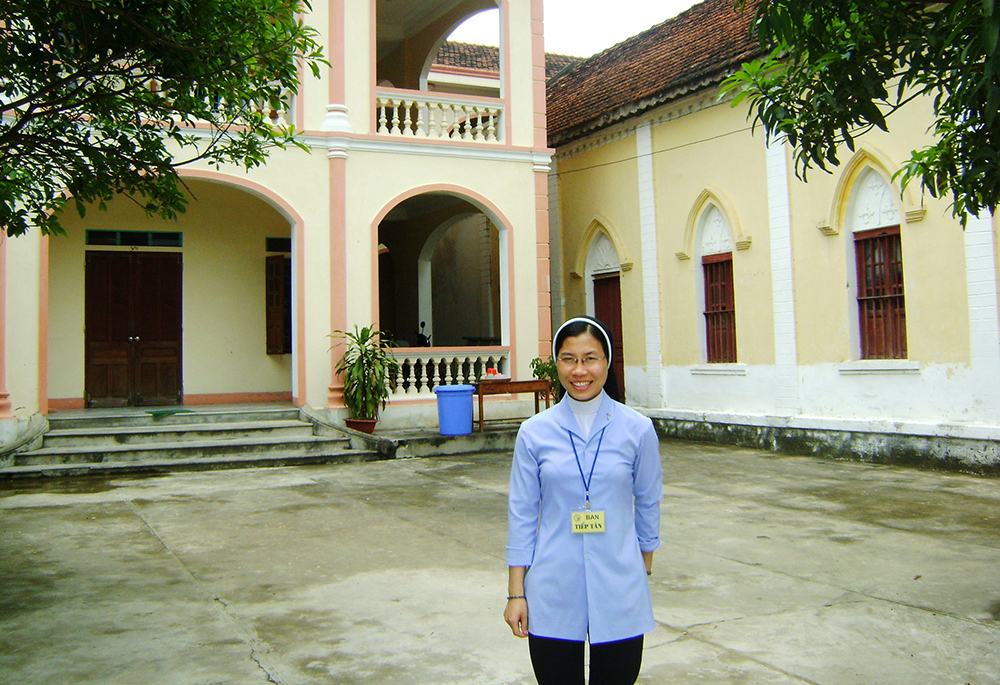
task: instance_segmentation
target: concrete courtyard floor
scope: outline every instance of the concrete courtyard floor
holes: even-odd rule
[[[513,637],[501,618],[506,590],[504,555],[509,454],[490,453],[341,465],[183,473],[150,477],[56,479],[0,483],[0,683],[53,685],[118,683],[147,685],[393,683],[422,685],[532,683],[526,643]],[[663,539],[651,579],[658,628],[647,636],[641,684],[983,684],[1000,682],[1000,481],[946,473],[782,456],[735,448],[667,442],[661,448],[664,470]]]

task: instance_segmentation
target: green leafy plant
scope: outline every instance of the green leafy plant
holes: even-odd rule
[[[735,5],[755,14],[751,24],[765,56],[748,63],[722,83],[722,96],[732,96],[733,105],[749,104],[748,118],[764,126],[769,140],[786,140],[794,149],[796,174],[803,179],[812,167],[827,171],[839,164],[842,155],[856,151],[856,138],[873,129],[888,131],[887,117],[920,97],[933,114],[927,146],[914,151],[893,176],[905,188],[915,180],[931,197],[951,196],[953,213],[964,225],[969,217],[995,211],[1000,201],[1000,4],[994,0],[951,0],[947,2],[882,0],[736,0]]]
[[[294,146],[309,151],[296,129],[282,118],[307,71],[318,79],[328,64],[322,54],[322,36],[303,21],[312,12],[308,0],[6,0],[0,4],[0,208],[0,227],[9,237],[24,234],[34,226],[44,234],[65,234],[59,218],[73,207],[82,217],[89,206],[103,209],[116,196],[134,202],[149,215],[171,220],[186,210],[188,194],[177,168],[199,160],[214,168],[231,165],[251,169],[264,164],[271,150]]]
[[[344,376],[344,402],[353,419],[377,420],[380,409],[386,406],[390,396],[390,389],[399,373],[399,365],[392,353],[393,344],[382,331],[377,330],[374,324],[363,328],[355,325],[353,333],[337,330],[328,337],[343,339],[342,343],[346,346],[345,353],[335,366],[335,372]]]
[[[550,384],[550,392],[553,397],[558,397],[558,391],[560,387],[560,383],[555,360],[550,356],[545,359],[538,357],[531,360],[530,365],[534,378],[542,380],[548,380]]]

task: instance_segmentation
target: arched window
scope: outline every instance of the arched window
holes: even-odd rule
[[[868,168],[860,174],[852,192],[850,216],[856,277],[856,297],[858,309],[858,330],[859,354],[862,359],[906,359],[907,352],[905,306],[899,212],[891,187],[880,174]]]
[[[732,239],[728,222],[716,206],[709,203],[700,221],[698,246],[702,264],[704,329],[705,335],[705,358],[708,363],[732,363],[737,362],[735,300],[732,255]]]

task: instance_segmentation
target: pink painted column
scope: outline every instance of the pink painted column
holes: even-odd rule
[[[536,162],[534,174],[536,238],[536,261],[538,300],[537,304],[538,318],[538,355],[543,358],[551,354],[550,350],[552,333],[551,326],[551,300],[548,199],[548,184],[549,160],[553,151],[547,147],[545,78],[545,58],[543,18],[543,0],[532,0],[531,7],[533,103],[534,129],[533,151],[537,158],[543,158],[545,162]]]
[[[329,166],[329,226],[330,276],[330,320],[331,330],[345,330],[347,326],[347,270],[346,255],[347,233],[346,199],[347,187],[347,150],[331,148],[328,152]],[[343,106],[346,102],[346,51],[345,0],[331,0],[328,5],[329,17],[329,57],[330,61],[328,103]],[[343,347],[332,347],[330,352],[331,380],[328,388],[327,407],[343,407],[343,382],[332,370],[343,353]],[[370,2],[370,12],[375,12],[375,2]]]

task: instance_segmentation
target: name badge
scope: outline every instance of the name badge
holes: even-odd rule
[[[605,532],[605,511],[573,511],[571,517],[572,533],[601,533]]]

